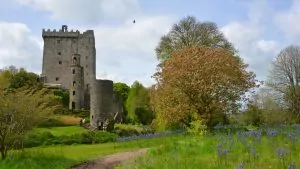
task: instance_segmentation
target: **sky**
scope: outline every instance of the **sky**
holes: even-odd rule
[[[296,22],[300,17],[300,0],[2,0],[0,8],[0,68],[11,65],[22,67],[39,74],[41,74],[43,44],[42,29],[60,29],[65,23],[71,29],[83,31],[90,29],[94,30],[96,40],[97,60],[97,79],[108,79],[118,82],[124,82],[130,85],[136,80],[148,87],[156,82],[150,77],[156,70],[157,61],[154,49],[163,35],[167,34],[173,24],[186,16],[195,16],[200,22],[209,21],[215,22],[228,40],[238,49],[240,55],[249,66],[249,70],[254,71],[259,80],[265,80],[269,72],[271,62],[281,50],[289,45],[300,45],[300,22]],[[134,25],[132,20],[137,20]]]

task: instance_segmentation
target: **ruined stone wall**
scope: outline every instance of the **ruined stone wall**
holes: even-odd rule
[[[96,128],[100,124],[98,123],[103,122],[107,119],[112,119],[114,114],[113,105],[112,107],[113,99],[113,81],[109,80],[95,80],[91,87],[90,91],[91,95],[90,114],[90,121],[92,126]]]

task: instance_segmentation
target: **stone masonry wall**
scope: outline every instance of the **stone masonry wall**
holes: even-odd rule
[[[42,34],[44,42],[43,59],[42,72],[42,76],[45,77],[45,83],[61,84],[63,89],[69,89],[69,85],[71,80],[70,65],[71,59],[70,59],[73,54],[77,53],[81,55],[81,59],[80,64],[83,69],[83,84],[82,84],[85,95],[89,95],[89,90],[91,83],[96,77],[96,54],[94,33],[92,30],[88,30],[82,33],[75,31],[62,30],[62,29],[58,31],[54,30],[43,30],[43,34]],[[89,101],[89,99],[81,99],[84,101]],[[89,105],[89,103],[85,103],[84,105]]]
[[[90,118],[91,125],[96,128],[97,128],[100,122],[104,122],[107,119],[113,119],[113,117],[114,113],[112,104],[113,102],[113,81],[109,80],[95,80],[91,87],[91,93]]]

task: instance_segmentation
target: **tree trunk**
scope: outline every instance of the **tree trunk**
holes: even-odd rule
[[[6,159],[7,152],[5,148],[2,148],[1,151],[1,159],[4,160]]]

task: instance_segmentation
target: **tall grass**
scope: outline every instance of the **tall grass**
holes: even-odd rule
[[[67,158],[64,156],[58,153],[48,153],[37,151],[23,151],[25,152],[20,152],[10,153],[6,160],[0,162],[0,168],[3,169],[65,169],[76,162],[74,159]]]
[[[249,131],[230,133],[224,134],[223,132],[215,135],[211,135],[203,137],[189,136],[187,135],[177,139],[167,142],[161,146],[151,150],[146,154],[134,160],[126,162],[117,167],[119,169],[136,169],[140,168],[149,169],[173,169],[177,168],[184,169],[196,169],[200,168],[207,169],[235,169],[255,168],[292,169],[300,168],[300,143],[299,139],[300,131],[300,127],[293,128],[289,127],[288,128],[272,129],[268,128]]]

